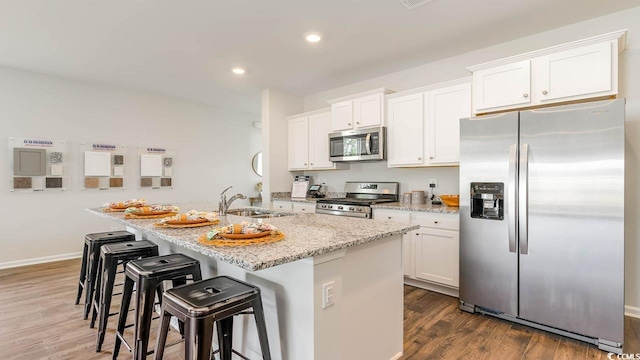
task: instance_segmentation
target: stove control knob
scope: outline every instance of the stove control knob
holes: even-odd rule
[[[354,207],[349,207],[350,212],[351,211],[354,211]]]
[[[343,210],[343,206],[338,206],[337,209],[339,210]]]

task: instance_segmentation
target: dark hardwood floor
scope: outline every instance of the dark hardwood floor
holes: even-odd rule
[[[88,328],[88,321],[82,320],[82,306],[74,304],[80,260],[70,260],[19,268],[0,270],[0,360],[15,359],[27,360],[36,359],[111,359],[116,318],[111,317],[102,353],[95,353],[96,330]],[[421,289],[405,286],[404,359],[591,359],[607,359],[607,354],[591,345],[487,316],[462,312],[457,307],[457,299]],[[625,353],[640,353],[640,319],[625,318]],[[166,349],[165,360],[182,359],[182,344]],[[130,355],[123,346],[119,359],[129,359]],[[172,331],[168,343],[177,339],[179,335]],[[111,310],[115,311],[120,303],[117,299]],[[155,343],[155,332],[151,340]],[[158,326],[154,320],[153,329]]]

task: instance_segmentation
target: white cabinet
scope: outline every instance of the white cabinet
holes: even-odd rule
[[[420,228],[403,235],[403,268],[405,279],[405,283],[454,296],[457,296],[457,289],[459,285],[459,214],[437,213],[383,209],[373,209],[373,218],[377,220],[388,220],[419,225]]]
[[[282,201],[272,201],[272,208],[275,210],[290,212],[294,211],[293,210],[293,206],[292,202]]]
[[[387,113],[388,127],[387,131],[388,167],[457,165],[459,161],[459,119],[469,117],[471,113],[471,82],[470,77],[449,82],[416,89],[402,93],[397,93],[387,97]]]
[[[522,105],[527,105],[531,103],[531,60],[527,60],[486,69],[473,72],[473,98],[474,112],[478,112],[484,110]]]
[[[309,126],[308,117],[298,117],[300,118],[289,119],[288,130],[288,166],[289,170],[304,170],[309,168]]]
[[[366,92],[328,101],[331,105],[331,131],[343,131],[355,129],[385,125],[384,116],[384,95],[392,92],[384,88],[380,88]]]
[[[606,42],[564,51],[540,57],[534,60],[534,68],[538,70],[534,74],[536,87],[535,94],[541,102],[546,102],[583,95],[590,97],[609,93],[612,89],[613,84],[612,73],[612,42]]]
[[[288,117],[288,169],[292,171],[301,170],[318,170],[341,169],[348,168],[349,164],[337,164],[329,160],[329,151],[328,134],[330,133],[331,119],[331,113],[327,110],[322,110]]]
[[[473,72],[473,114],[485,113],[518,108],[538,106],[563,102],[614,96],[618,94],[618,53],[624,50],[626,38],[626,31],[620,31],[540,50],[466,68]]]
[[[316,204],[314,203],[305,203],[293,202],[292,205],[292,211],[295,213],[315,213],[316,208]]]
[[[433,90],[426,93],[425,108],[425,115],[427,127],[427,136],[428,162],[432,165],[445,165],[452,164],[454,165],[459,163],[460,129],[460,118],[467,118],[471,116],[471,84],[467,82],[463,84],[445,87],[445,88]]]
[[[387,115],[388,126],[387,131],[387,149],[388,167],[401,166],[422,165],[424,162],[424,116],[423,93],[416,94],[393,98],[388,100],[387,105],[388,112]]]
[[[458,216],[451,214],[413,213],[412,223],[420,224],[420,229],[412,232],[415,255],[415,278],[455,288],[459,287],[459,225]]]

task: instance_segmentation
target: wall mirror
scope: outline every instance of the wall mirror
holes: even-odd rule
[[[255,154],[252,160],[252,166],[253,170],[257,175],[262,176],[262,152],[257,152],[259,153]]]

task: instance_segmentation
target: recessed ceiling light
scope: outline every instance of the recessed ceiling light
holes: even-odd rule
[[[318,42],[322,39],[322,35],[320,33],[314,32],[309,32],[311,33],[306,33],[304,37],[307,42],[314,43]]]
[[[246,73],[245,69],[238,67],[234,67],[236,68],[232,68],[232,72],[237,75],[241,75]]]

